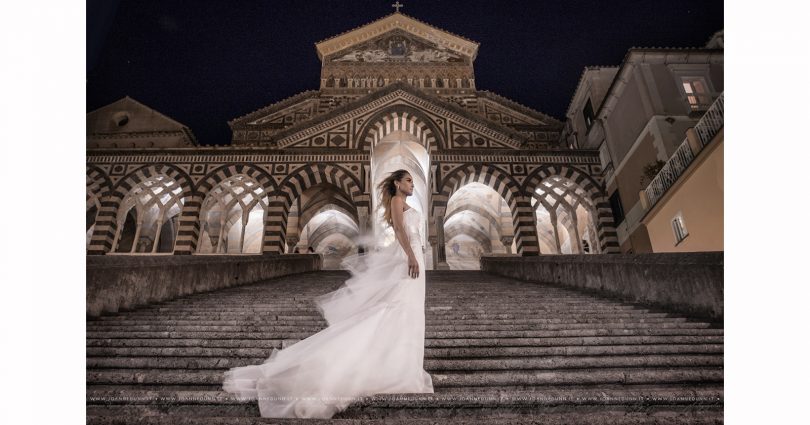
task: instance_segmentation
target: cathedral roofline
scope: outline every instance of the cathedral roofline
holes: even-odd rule
[[[95,138],[102,139],[114,137],[121,138],[140,138],[151,137],[157,135],[161,135],[181,134],[186,140],[186,142],[194,146],[199,146],[199,141],[193,132],[190,127],[142,103],[127,95],[115,101],[86,113],[86,117],[99,113],[106,109],[118,107],[122,110],[132,110],[133,104],[136,108],[141,108],[172,125],[176,126],[176,129],[170,129],[143,131],[119,132],[93,132],[86,135],[89,138]]]
[[[254,116],[259,117],[264,116],[283,109],[305,100],[316,97],[321,93],[317,90],[308,90],[294,95],[243,115],[232,119],[227,122],[232,129],[233,124],[242,120],[248,119]]]
[[[104,109],[120,103],[122,104],[125,103],[130,102],[149,111],[166,120],[181,127],[189,128],[185,124],[181,123],[174,119],[142,103],[127,95],[115,101],[97,108],[92,111],[86,113],[86,115],[90,115]]]
[[[399,12],[395,12],[371,22],[318,42],[315,44],[319,59],[323,61],[324,57],[360,43],[364,42],[393,29],[398,28],[409,32],[417,36],[435,42],[439,45],[470,57],[474,61],[477,55],[479,43],[431,25]]]
[[[356,100],[341,106],[327,113],[316,116],[309,120],[303,121],[280,131],[271,137],[275,142],[282,140],[302,131],[355,109],[370,102],[399,90],[429,101],[456,114],[490,128],[522,143],[526,142],[526,136],[515,130],[473,113],[455,104],[445,101],[440,98],[413,87],[405,82],[398,81],[393,83]],[[562,125],[559,121],[555,120],[555,124]]]
[[[564,126],[563,122],[551,116],[531,108],[511,99],[490,91],[484,90],[479,90],[475,92],[479,97],[486,98],[502,104],[532,117],[543,121],[547,121],[547,124],[555,124],[560,126]]]

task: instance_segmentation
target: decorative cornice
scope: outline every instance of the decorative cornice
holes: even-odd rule
[[[600,165],[598,151],[522,151],[518,154],[511,152],[506,152],[482,154],[478,154],[470,152],[463,152],[459,153],[451,151],[431,154],[431,161],[435,163],[454,162],[499,163],[529,163],[542,164],[546,163],[565,164],[579,164]]]
[[[377,20],[316,43],[316,48],[319,59],[323,61],[325,57],[357,44],[364,42],[393,29],[399,28],[419,37],[467,56],[474,61],[477,55],[479,43],[473,41],[433,26],[401,13],[396,12]]]
[[[206,151],[191,153],[167,152],[144,152],[140,153],[128,152],[89,152],[86,159],[88,164],[165,163],[249,163],[253,164],[268,163],[280,163],[335,162],[369,162],[369,156],[367,152],[345,153],[306,153],[286,151],[275,151],[268,153],[247,152],[236,150],[230,151]]]
[[[331,162],[338,163],[367,163],[371,160],[368,152],[346,153],[303,153],[287,151],[275,151],[271,153],[251,153],[233,151],[229,152],[201,152],[190,154],[144,152],[140,154],[118,152],[88,153],[86,164],[147,164],[162,163],[185,164],[214,163],[241,163],[258,164]],[[457,153],[450,151],[431,154],[431,160],[435,163],[518,163],[541,164],[575,164],[600,165],[598,154],[578,152],[532,152],[483,154],[477,153]]]
[[[280,111],[310,98],[316,97],[321,93],[317,90],[310,90],[308,91],[302,92],[267,106],[228,121],[228,125],[233,129],[235,124],[240,121],[245,121],[264,116]]]
[[[92,133],[87,135],[87,139],[99,139],[103,140],[116,139],[135,139],[154,138],[174,136],[185,136],[188,134],[181,130],[174,131],[161,131],[139,132],[103,133]]]
[[[464,109],[459,106],[430,95],[403,82],[395,82],[384,88],[318,117],[313,120],[305,121],[285,129],[273,136],[279,148],[283,148],[335,126],[347,120],[357,118],[396,100],[400,98],[433,113],[446,116],[457,121],[461,124],[489,137],[498,142],[518,149],[526,140],[526,136],[512,129],[496,123]]]
[[[563,127],[563,123],[557,119],[548,115],[533,109],[501,95],[485,90],[476,91],[476,93],[479,97],[488,99],[507,107],[514,109],[519,112],[523,113],[533,118],[545,121],[552,121],[547,124]]]

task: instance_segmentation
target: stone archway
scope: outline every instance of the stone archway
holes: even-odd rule
[[[500,195],[510,208],[514,229],[514,237],[517,253],[524,256],[536,255],[538,250],[536,231],[532,214],[530,197],[525,195],[517,182],[510,174],[495,166],[488,164],[465,164],[453,170],[449,170],[431,204],[432,208],[432,214],[435,219],[440,256],[438,261],[443,262],[446,257],[441,248],[444,243],[442,234],[447,204],[451,196],[459,189],[469,183],[474,182],[480,183],[491,188]]]
[[[610,207],[606,197],[599,184],[586,173],[572,166],[555,165],[536,168],[526,179],[522,187],[524,192],[534,194],[543,181],[551,177],[559,177],[572,182],[581,189],[590,201],[594,216],[594,225],[597,238],[599,242],[598,253],[619,253],[619,247],[616,229]]]
[[[403,130],[396,130],[389,133],[372,146],[371,162],[372,204],[375,212],[372,224],[376,240],[385,245],[396,242],[392,229],[383,222],[382,216],[383,212],[380,206],[381,199],[377,189],[378,185],[393,172],[400,169],[406,169],[410,174],[414,183],[414,192],[407,200],[408,205],[418,211],[422,218],[422,244],[426,251],[429,249],[425,231],[428,219],[430,191],[430,158],[427,150],[416,134]],[[428,254],[425,258],[425,264],[428,269],[432,268],[432,255]]]
[[[181,223],[181,229],[188,238],[185,247],[193,252],[214,252],[218,253],[237,252],[241,253],[248,252],[260,253],[264,234],[258,235],[258,245],[256,241],[257,237],[253,233],[263,233],[267,212],[268,195],[277,189],[271,176],[264,170],[249,164],[230,164],[221,166],[211,171],[198,183],[195,198],[185,211],[186,215]],[[234,218],[241,221],[239,237],[226,233],[228,242],[238,239],[238,249],[221,249],[227,245],[221,245],[223,230],[236,224]],[[214,226],[216,235],[211,236],[211,212],[226,209],[231,218],[219,216],[219,222]],[[206,233],[211,240],[207,241],[201,239]],[[251,223],[251,231],[247,234],[247,223]]]
[[[88,255],[102,255],[114,249],[115,239],[120,231],[119,219],[126,214],[119,214],[122,201],[135,188],[140,184],[157,176],[163,176],[176,182],[181,191],[177,194],[184,205],[191,197],[193,192],[191,180],[185,172],[173,165],[167,164],[156,164],[144,166],[133,171],[119,181],[110,191],[109,195],[102,200],[103,215],[100,214],[88,251]]]
[[[362,184],[354,176],[338,165],[330,163],[317,163],[298,168],[284,179],[275,193],[271,195],[268,205],[268,214],[264,230],[265,238],[263,244],[263,252],[279,254],[286,252],[288,215],[295,200],[303,194],[305,190],[317,184],[326,183],[330,184],[341,190],[349,201],[359,209],[368,208],[368,199],[363,195]]]
[[[401,131],[409,133],[430,153],[445,148],[445,143],[437,126],[424,113],[413,107],[406,105],[395,105],[379,112],[367,120],[355,137],[358,142],[357,148],[368,151],[373,151],[373,147],[391,133]]]

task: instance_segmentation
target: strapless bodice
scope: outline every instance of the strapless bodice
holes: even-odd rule
[[[410,208],[404,212],[404,222],[406,231],[411,245],[417,245],[422,247],[423,243],[421,239],[421,231],[420,214],[414,208]]]

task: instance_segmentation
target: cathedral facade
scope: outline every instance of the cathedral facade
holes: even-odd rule
[[[617,232],[607,195],[599,149],[575,148],[565,142],[563,122],[475,86],[474,64],[479,44],[396,12],[369,24],[315,44],[322,66],[318,89],[302,93],[229,121],[233,138],[230,146],[199,146],[189,128],[128,97],[87,114],[87,254],[94,255],[157,253],[182,255],[227,254],[280,254],[313,251],[323,254],[325,267],[337,267],[341,257],[364,249],[370,235],[391,239],[380,224],[375,186],[392,170],[409,169],[417,188],[407,202],[423,215],[426,263],[432,268],[476,268],[480,254],[530,255],[619,252]]]

